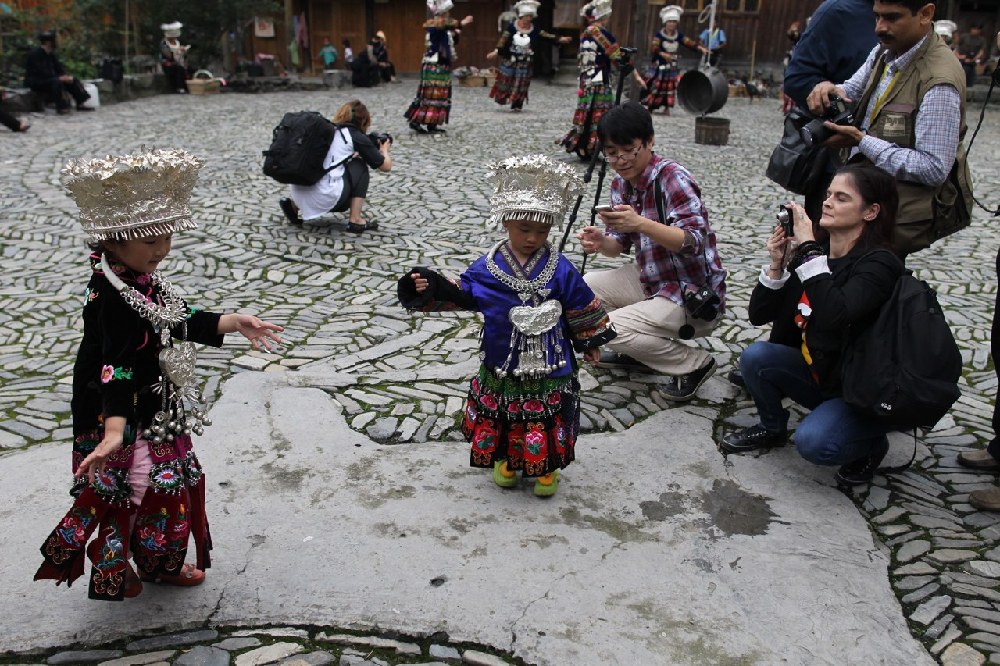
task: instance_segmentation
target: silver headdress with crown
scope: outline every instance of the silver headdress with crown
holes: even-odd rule
[[[80,223],[93,241],[122,240],[159,235],[197,228],[188,204],[203,161],[185,150],[142,149],[138,153],[85,160],[71,160],[62,170],[63,181],[80,210]]]
[[[513,157],[490,165],[491,177],[496,185],[496,190],[490,200],[491,213],[490,221],[498,225],[512,219],[536,221],[557,227],[561,225],[572,202],[584,186],[582,180],[573,168],[541,154]]]
[[[682,7],[678,5],[667,5],[660,10],[659,15],[661,23],[665,23],[669,21],[679,21],[684,11]]]

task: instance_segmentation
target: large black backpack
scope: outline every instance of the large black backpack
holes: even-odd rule
[[[948,411],[961,394],[958,383],[962,367],[962,358],[935,294],[927,283],[917,279],[907,272],[898,279],[891,297],[882,307],[874,323],[858,335],[845,349],[842,358],[842,374],[843,400],[857,409],[898,430],[908,430],[918,427],[933,427]]]
[[[281,183],[309,186],[314,184],[336,165],[324,170],[323,164],[338,127],[318,112],[301,111],[285,113],[279,125],[274,128],[272,142],[267,150],[263,151],[264,158],[263,173]]]

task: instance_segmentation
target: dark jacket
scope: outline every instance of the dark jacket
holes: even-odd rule
[[[863,64],[876,43],[873,4],[872,0],[825,0],[812,16],[806,29],[792,51],[792,55],[784,76],[783,91],[801,107],[806,108],[806,99],[816,84],[825,80],[838,84],[850,78]]]
[[[48,85],[52,79],[66,74],[66,71],[55,52],[49,53],[42,46],[37,46],[28,53],[25,65],[25,75],[24,82],[27,87],[32,88]]]
[[[897,280],[904,270],[901,261],[889,250],[867,251],[856,249],[844,257],[827,260],[831,272],[811,277],[804,284],[811,309],[806,333],[809,351],[822,392],[827,398],[840,396],[840,356],[844,345],[875,320],[881,307],[890,297]],[[802,343],[802,331],[795,321],[804,287],[796,273],[792,272],[791,276],[780,290],[771,289],[758,282],[752,293],[748,310],[750,322],[757,326],[773,322],[769,342],[799,348]]]

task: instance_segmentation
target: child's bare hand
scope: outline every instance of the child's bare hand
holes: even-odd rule
[[[89,483],[93,483],[96,475],[104,471],[107,459],[123,445],[123,436],[121,432],[106,432],[104,438],[95,448],[81,463],[74,474],[75,478],[80,478],[86,475]]]
[[[410,276],[414,283],[416,291],[419,294],[425,292],[429,284],[427,279],[423,277],[418,273],[415,272],[410,274]]]
[[[592,366],[596,366],[600,358],[601,353],[600,348],[594,348],[583,351],[583,355],[585,360]]]
[[[276,334],[285,330],[282,326],[262,320],[255,316],[246,314],[236,314],[236,331],[250,341],[254,349],[263,349],[269,352],[272,348],[272,344],[279,345],[283,344],[282,339]]]

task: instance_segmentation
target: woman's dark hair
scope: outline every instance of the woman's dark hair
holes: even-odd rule
[[[355,99],[346,103],[339,108],[333,118],[333,122],[337,124],[352,124],[363,132],[367,132],[371,122],[371,116],[369,110],[360,100]]]
[[[604,113],[598,125],[598,139],[603,144],[609,142],[619,146],[628,146],[637,139],[645,143],[652,141],[654,134],[652,116],[646,108],[637,102],[629,101]]]
[[[879,204],[879,211],[874,220],[865,223],[861,234],[853,248],[864,252],[876,248],[891,248],[894,237],[899,200],[895,177],[870,164],[849,164],[839,169],[835,175],[843,175],[849,178],[853,187],[858,193],[865,207],[875,204]]]
[[[342,40],[342,45],[345,47],[350,47],[350,43],[349,39],[345,38],[343,39]]]

